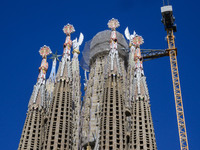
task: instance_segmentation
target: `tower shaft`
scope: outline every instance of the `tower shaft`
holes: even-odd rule
[[[80,148],[80,141],[81,143],[80,137],[81,127],[80,129],[81,115],[81,93],[80,76],[79,63],[78,58],[78,54],[76,53],[74,53],[74,58],[72,60],[72,69],[73,83],[72,88],[73,86],[73,92],[72,96],[73,102],[73,134],[73,150],[79,150]]]
[[[34,88],[29,102],[27,115],[22,133],[19,145],[18,150],[39,150],[41,149],[44,132],[44,117],[45,109],[44,111],[45,91],[45,86],[46,76],[46,72],[48,68],[48,64],[46,60],[47,54],[48,56],[51,52],[50,48],[48,46],[44,45],[40,50],[39,52],[40,54],[43,58],[41,65],[39,68],[39,73],[38,77],[37,82],[34,86]]]
[[[154,131],[152,119],[151,115],[150,106],[149,102],[148,102],[144,100],[138,100],[135,102],[133,102],[132,107],[133,107],[132,120],[132,124],[131,140],[130,149],[133,150],[155,150],[157,149],[156,144]]]
[[[100,148],[101,150],[106,149],[117,149],[115,150],[125,149],[125,143],[126,145],[125,138],[125,106],[123,92],[123,85],[122,80],[120,77],[116,76],[110,76],[105,83],[104,88],[104,92],[102,104],[101,122],[100,127],[101,131],[100,138]]]
[[[90,58],[90,70],[89,79],[87,83],[87,88],[84,100],[82,118],[82,148],[86,149],[87,147],[91,147],[92,150],[105,150],[114,149],[118,150],[125,149],[126,145],[125,120],[125,106],[126,100],[125,96],[126,90],[126,79],[125,58],[124,51],[118,51],[128,46],[127,45],[122,35],[115,31],[113,35],[111,32],[113,31],[104,31],[97,34],[93,39],[91,43]],[[120,44],[117,49],[116,37]],[[111,34],[112,36],[112,42],[109,43]]]
[[[130,135],[130,145],[127,146],[131,150],[155,150],[157,149],[154,130],[153,125],[153,123],[151,115],[149,95],[148,89],[146,81],[146,78],[144,74],[142,58],[140,49],[140,45],[144,42],[142,37],[136,34],[134,30],[134,35],[130,35],[128,28],[126,28],[125,33],[126,37],[130,40],[130,45],[129,43],[130,49],[129,55],[128,78],[128,85],[129,89],[128,94],[129,94],[128,98],[129,102],[131,105],[131,119],[129,118],[130,123],[128,122],[129,126],[127,127],[131,128]]]
[[[46,135],[45,138],[45,142],[44,149],[49,150],[49,149],[54,150],[60,149],[63,150],[79,150],[80,134],[79,130],[80,128],[80,117],[81,101],[80,82],[78,54],[81,41],[77,42],[77,40],[73,41],[73,46],[76,45],[76,49],[74,53],[74,57],[71,62],[71,54],[70,56],[71,50],[72,42],[70,38],[70,34],[72,31],[73,26],[68,24],[68,25],[64,27],[64,31],[66,31],[67,36],[64,45],[63,57],[59,65],[53,96],[53,99],[50,106],[49,111]],[[81,40],[83,40],[83,35],[81,35]]]
[[[50,109],[48,120],[48,126],[47,133],[45,139],[45,145],[44,149],[49,150],[49,149],[54,150],[59,149],[68,150],[72,149],[73,139],[72,135],[73,125],[73,119],[72,100],[72,85],[70,80],[70,82],[66,82],[66,80],[60,80],[60,81],[56,83],[55,87],[53,100]]]
[[[129,85],[133,87],[131,89],[134,91],[129,93],[133,94],[131,98],[131,110],[132,108],[131,115],[131,124],[130,143],[130,150],[155,150],[157,149],[153,124],[151,113],[149,97],[148,89],[146,81],[146,78],[142,72],[140,79],[137,75],[134,75],[134,77],[132,77],[132,84]],[[136,64],[136,66],[134,74],[136,74],[138,69]]]
[[[101,105],[103,97],[104,76],[104,71],[105,61],[104,63],[105,58],[104,57],[106,56],[101,56],[100,58],[99,56],[91,66],[89,77],[89,79],[87,83],[87,89],[85,93],[86,93],[84,97],[84,102],[82,112],[82,145],[83,147],[87,146],[88,143],[91,143],[91,147],[92,146],[97,148],[98,146],[100,134],[100,121]]]
[[[34,109],[33,107],[33,109],[28,111],[24,126],[21,137],[19,145],[18,150],[40,150],[42,139],[41,140],[42,134],[42,125],[41,127],[43,115],[44,112],[38,108]]]

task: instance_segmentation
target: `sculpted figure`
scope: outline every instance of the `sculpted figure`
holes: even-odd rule
[[[78,41],[76,37],[76,39],[72,41],[73,45],[73,53],[75,58],[77,58],[79,53],[80,53],[79,48],[83,41],[84,37],[82,33],[80,33],[79,39]]]

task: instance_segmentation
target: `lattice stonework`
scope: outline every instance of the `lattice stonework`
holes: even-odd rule
[[[153,125],[150,108],[149,102],[144,100],[139,100],[135,102],[134,101],[132,105],[133,109],[132,118],[132,128],[130,149],[133,150],[139,149],[140,150],[155,150],[157,149],[156,145],[155,136]]]
[[[68,53],[64,53],[56,75],[55,61],[50,77],[46,82],[41,82],[38,86],[34,86],[33,94],[29,103],[29,107],[22,134],[18,150],[107,150],[157,150],[152,119],[150,109],[148,90],[142,64],[139,48],[143,41],[141,37],[137,36],[132,46],[136,46],[137,49],[132,48],[127,61],[128,53],[123,50],[128,49],[128,45],[124,37],[115,29],[119,26],[119,22],[115,19],[111,19],[108,24],[112,31],[104,31],[96,35],[93,39],[91,43],[90,58],[90,71],[89,78],[85,84],[85,95],[81,106],[80,74],[79,67],[78,54],[73,53],[73,59],[67,59]],[[67,40],[71,40],[69,37],[74,30],[73,26],[68,24],[63,30],[67,36]],[[42,47],[40,53],[45,60],[48,53],[48,47]],[[138,51],[137,55],[133,51]],[[112,34],[114,38],[110,38]],[[134,58],[136,55],[137,59]]]
[[[21,137],[19,145],[18,150],[40,150],[41,146],[41,141],[42,143],[40,136],[41,138],[42,131],[41,133],[42,127],[41,129],[42,119],[42,112],[41,112],[38,107],[37,109],[33,109],[28,111],[24,126]]]
[[[100,109],[102,101],[103,94],[104,74],[104,63],[105,65],[104,58],[105,60],[104,56],[101,56],[97,58],[94,64],[93,63],[91,68],[89,80],[87,86],[86,94],[84,99],[84,103],[82,111],[82,119],[83,117],[82,124],[82,135],[81,135],[83,140],[82,143],[82,147],[86,147],[86,146],[89,140],[90,143],[96,143],[95,145],[93,144],[90,146],[98,148],[96,147],[100,146],[98,144],[100,131],[99,127],[100,121],[100,115],[101,111]]]
[[[102,115],[100,129],[101,129],[100,140],[100,149],[102,150],[107,149],[109,150],[114,149],[118,150],[125,149],[126,145],[125,136],[125,112],[124,108],[125,108],[124,102],[124,98],[122,94],[122,90],[121,86],[122,86],[120,79],[121,78],[111,76],[113,77],[108,78],[105,84],[103,100],[102,105]]]
[[[56,85],[53,100],[50,109],[48,124],[47,134],[45,138],[45,145],[44,149],[47,150],[61,149],[66,150],[71,150],[72,148],[73,137],[72,136],[73,124],[72,119],[73,121],[72,114],[72,91],[71,84],[65,82],[67,81],[62,81],[60,80]]]

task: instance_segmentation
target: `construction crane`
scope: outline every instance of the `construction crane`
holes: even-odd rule
[[[188,142],[187,137],[186,127],[184,113],[182,98],[180,82],[178,69],[177,58],[177,50],[175,46],[175,38],[173,33],[176,32],[176,26],[174,23],[175,19],[173,15],[172,5],[168,5],[166,6],[161,7],[162,18],[162,22],[164,25],[167,32],[167,36],[168,48],[166,51],[168,52],[170,60],[172,77],[174,93],[176,109],[177,120],[179,133],[179,137],[181,150],[189,150]]]
[[[162,22],[164,25],[167,32],[167,37],[168,49],[162,50],[145,49],[141,49],[142,57],[143,55],[143,60],[146,61],[162,57],[167,56],[169,56],[170,60],[171,69],[173,85],[175,101],[176,109],[177,120],[179,133],[180,146],[181,150],[189,150],[187,135],[186,128],[184,113],[182,98],[180,82],[178,69],[177,58],[177,49],[175,46],[175,41],[174,32],[176,32],[176,26],[174,23],[175,19],[173,15],[173,14],[172,6],[170,5],[168,0],[167,3],[169,5],[165,6],[161,7],[162,18]],[[164,2],[163,0],[163,4],[165,4]]]

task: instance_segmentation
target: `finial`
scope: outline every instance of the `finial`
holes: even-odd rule
[[[109,20],[108,25],[108,27],[112,30],[114,30],[120,26],[119,21],[117,19],[111,18],[113,19]]]
[[[140,36],[135,33],[136,35],[133,39],[132,41],[134,45],[139,46],[143,44],[144,42],[144,38],[143,40],[142,36]]]
[[[39,52],[42,57],[45,58],[50,54],[52,53],[51,49],[49,49],[51,48],[45,45],[44,46],[40,48]]]
[[[63,55],[57,55],[57,49],[54,55],[52,52],[52,56],[48,59],[54,59],[52,60],[56,59],[57,61],[61,61],[57,58]]]
[[[75,32],[74,26],[68,23],[68,24],[63,27],[63,32],[67,35],[69,36],[71,33]]]

